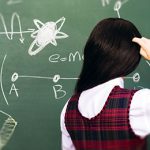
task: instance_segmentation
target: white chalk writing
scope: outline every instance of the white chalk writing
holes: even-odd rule
[[[82,61],[83,61],[84,57],[85,56],[81,55],[79,51],[74,52],[68,53],[70,54],[66,57],[61,57],[61,55],[59,54],[54,54],[49,57],[49,62],[54,63],[63,62],[67,62],[65,61],[69,62]]]

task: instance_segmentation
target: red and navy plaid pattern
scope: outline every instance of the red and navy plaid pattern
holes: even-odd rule
[[[78,100],[80,96],[80,94],[78,95],[74,95],[70,100],[68,104],[65,116],[65,123],[67,130],[69,133],[76,149],[77,150],[146,150],[146,141],[145,139],[141,139],[133,133],[129,123],[129,109],[132,98],[132,97],[136,91],[135,90],[131,90],[123,89],[118,86],[116,86],[111,92],[102,110],[98,115],[91,119],[86,118],[81,115],[78,109]]]

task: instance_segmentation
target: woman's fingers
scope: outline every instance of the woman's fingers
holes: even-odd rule
[[[138,38],[136,37],[132,39],[132,41],[140,45],[141,46],[140,53],[145,59],[150,60],[150,39],[144,38],[146,37]]]
[[[145,45],[144,40],[142,38],[138,38],[136,37],[132,39],[132,41],[138,44],[142,47]]]

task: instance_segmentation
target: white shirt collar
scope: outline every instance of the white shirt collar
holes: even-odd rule
[[[116,86],[120,86],[122,89],[124,86],[124,82],[122,78],[116,78],[109,81],[99,85],[87,90],[83,91],[80,96],[78,106],[80,112],[83,116],[87,118],[91,118],[97,115],[102,109],[112,89]]]

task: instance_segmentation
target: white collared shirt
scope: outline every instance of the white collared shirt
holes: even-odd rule
[[[80,96],[78,104],[78,108],[81,114],[85,117],[90,119],[91,118],[95,117],[102,109],[110,93],[114,87],[118,85],[122,88],[124,87],[124,82],[122,78],[117,78],[104,83],[97,86],[88,90],[82,92]],[[141,89],[135,93],[132,99],[129,112],[129,119],[131,127],[134,133],[138,136],[142,138],[143,138],[150,134],[150,89]],[[67,102],[62,111],[61,116],[61,124],[62,140],[62,150],[75,150],[75,148],[72,142],[69,134],[65,127],[64,118],[68,102]]]

